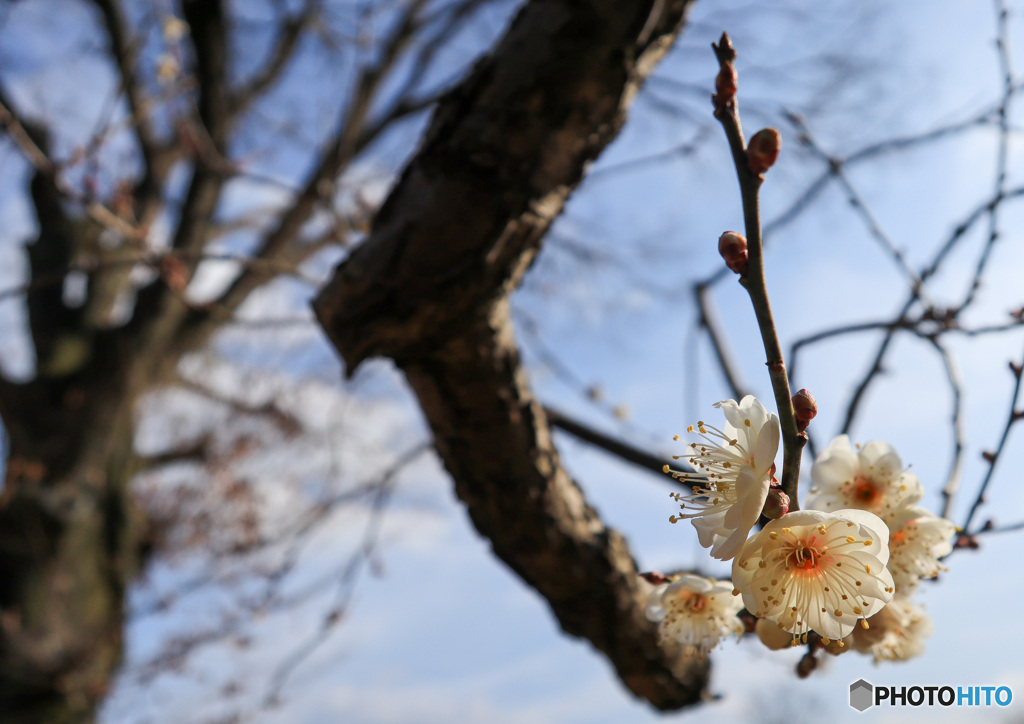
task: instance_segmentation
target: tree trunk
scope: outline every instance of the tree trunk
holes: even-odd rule
[[[124,594],[129,574],[135,568],[136,554],[127,487],[135,469],[131,399],[116,366],[99,354],[82,372],[60,379],[41,377],[22,385],[4,384],[0,400],[9,438],[7,467],[0,507],[0,711],[4,722],[90,722],[121,658]]]

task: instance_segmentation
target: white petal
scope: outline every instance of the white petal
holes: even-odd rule
[[[674,583],[669,586],[667,593],[670,595],[682,589],[684,589],[703,594],[708,594],[712,589],[712,582],[701,576],[686,574],[682,574]]]
[[[859,460],[856,454],[848,448],[832,445],[819,456],[812,467],[812,481],[814,485],[823,489],[838,486],[855,478],[859,470]]]
[[[769,413],[761,402],[749,394],[748,396],[744,397],[740,404],[740,411],[744,414],[745,418],[751,420],[751,426],[756,430],[760,430],[765,424],[769,418]]]
[[[922,485],[916,475],[908,471],[904,471],[899,484],[907,489],[901,493],[900,506],[914,505],[923,498],[924,490]]]
[[[873,440],[866,443],[862,446],[859,455],[861,463],[865,468],[873,466],[877,472],[883,472],[898,473],[902,471],[902,463],[894,448],[889,444],[882,441]]]
[[[744,416],[735,400],[727,399],[715,403],[713,407],[721,409],[725,416],[728,423],[737,429],[744,428]]]
[[[762,533],[773,530],[779,531],[783,528],[788,527],[819,525],[824,522],[830,522],[834,517],[832,514],[815,510],[804,509],[799,511],[790,512],[783,516],[766,524],[762,530]]]
[[[774,461],[778,451],[781,434],[779,419],[772,413],[758,434],[756,448],[752,451],[755,461],[755,465],[759,472],[768,470]]]
[[[720,531],[724,531],[723,520],[725,516],[725,512],[715,514],[691,519],[691,523],[698,533],[699,542],[702,547],[707,548],[711,547],[714,543],[714,538],[716,534],[720,534]]]

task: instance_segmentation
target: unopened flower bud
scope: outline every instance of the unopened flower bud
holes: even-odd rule
[[[672,578],[656,571],[640,573],[640,577],[653,585],[660,585],[672,582]]]
[[[719,251],[729,269],[738,274],[743,274],[747,271],[748,255],[748,246],[746,238],[737,232],[733,231],[727,231],[720,236],[718,245]]]
[[[789,496],[779,488],[774,487],[770,488],[761,513],[766,517],[775,520],[785,515],[789,512],[790,500]]]
[[[738,88],[738,77],[735,69],[731,62],[722,65],[715,81],[716,94],[715,99],[716,106],[726,104],[734,98]]]
[[[798,663],[796,668],[796,672],[799,678],[807,678],[810,674],[817,666],[817,660],[812,653],[806,653]]]
[[[816,401],[809,391],[805,387],[792,396],[792,400],[798,431],[802,432],[806,430],[810,422],[817,415],[817,408]]]
[[[778,623],[765,618],[757,619],[756,628],[756,633],[761,642],[770,650],[780,650],[790,648],[794,639],[794,635],[780,627]]]
[[[751,138],[747,148],[748,164],[750,171],[756,175],[762,174],[772,167],[778,157],[781,146],[781,134],[775,128],[767,128],[759,131]]]

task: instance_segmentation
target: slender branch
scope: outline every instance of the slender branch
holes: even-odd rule
[[[1015,523],[998,526],[985,526],[972,535],[976,535],[975,536],[984,534],[985,535],[1019,531],[1024,529],[1024,521],[1019,521]]]
[[[316,631],[303,642],[277,667],[272,676],[264,702],[264,706],[270,706],[278,702],[282,690],[298,666],[326,642],[331,631],[342,618],[349,607],[357,579],[365,565],[370,561],[380,536],[385,513],[401,472],[426,449],[427,445],[420,445],[401,457],[381,478],[371,504],[372,510],[359,547],[342,568],[339,574],[332,575],[330,581],[339,587],[334,603],[324,614]]]
[[[746,385],[741,381],[739,369],[728,346],[728,341],[722,330],[720,322],[711,297],[711,286],[703,283],[695,285],[694,291],[699,312],[699,325],[707,333],[721,370],[732,393],[737,400],[742,399],[747,393]]]
[[[677,487],[676,480],[665,474],[664,467],[669,455],[659,456],[638,448],[623,441],[604,434],[588,426],[583,423],[549,407],[544,407],[544,411],[550,425],[560,429],[584,442],[599,448],[628,462],[655,473],[667,484]],[[673,467],[689,473],[695,472],[684,462],[674,462]]]
[[[202,463],[209,458],[212,435],[205,435],[195,441],[157,454],[143,456],[139,457],[139,470],[142,472],[173,463],[192,461]]]
[[[997,111],[997,106],[986,110],[969,119],[913,136],[892,138],[866,146],[850,154],[841,160],[842,167],[847,169],[885,154],[906,150],[942,139],[991,122]],[[838,169],[831,161],[820,174],[808,184],[804,191],[792,201],[788,207],[764,224],[762,236],[766,242],[784,228],[795,221],[807,210],[826,188]],[[728,269],[719,268],[701,283],[712,285],[719,283],[729,275]]]
[[[1010,58],[1008,21],[1009,11],[1004,0],[993,0],[997,18],[997,32],[996,45],[1000,71],[1003,83],[1003,92],[997,112],[999,128],[999,137],[995,186],[993,198],[1002,199],[1006,188],[1009,154],[1009,139],[1010,133],[1009,114],[1011,103],[1016,92],[1013,70]],[[958,314],[972,304],[981,285],[983,275],[993,249],[1000,236],[999,223],[999,212],[1000,204],[995,204],[988,212],[989,219],[987,240],[979,257],[973,277],[966,295],[956,311]]]
[[[367,132],[380,133],[385,126],[379,125],[367,128],[366,119],[381,86],[413,40],[420,25],[418,15],[427,0],[411,0],[401,20],[384,44],[379,59],[361,73],[338,131],[333,140],[321,154],[317,166],[288,209],[282,215],[275,226],[263,238],[254,256],[264,259],[275,259],[287,253],[289,248],[298,238],[302,227],[314,212],[323,195],[324,190],[373,139]],[[267,280],[264,276],[243,271],[230,285],[211,308],[231,316],[248,297],[251,292]],[[186,348],[201,344],[218,326],[218,320],[202,313],[192,316],[181,332]]]
[[[244,113],[250,105],[262,96],[279,80],[295,53],[302,33],[313,21],[318,10],[319,0],[306,0],[298,15],[278,20],[280,28],[275,45],[263,67],[242,84],[238,89],[229,96],[228,113],[233,119]]]
[[[927,338],[940,355],[945,368],[952,398],[951,424],[953,432],[953,453],[946,484],[942,490],[943,502],[941,516],[949,519],[954,497],[960,486],[965,445],[965,432],[962,414],[962,398],[963,380],[956,359],[950,351],[940,343],[935,335]]]
[[[29,282],[0,290],[0,301],[21,296],[62,284],[68,275],[78,272],[90,273],[141,265],[166,272],[170,264],[177,260],[199,263],[205,261],[235,262],[245,268],[251,268],[257,273],[266,277],[288,275],[302,279],[313,285],[320,285],[320,280],[305,275],[298,267],[298,261],[253,258],[242,254],[220,253],[203,253],[193,254],[170,249],[161,253],[147,252],[132,252],[116,258],[106,258],[66,264],[61,268],[36,276]],[[312,243],[309,248],[315,250],[323,247]]]
[[[103,227],[116,231],[127,238],[140,238],[145,235],[142,230],[123,219],[101,203],[85,199],[73,191],[60,177],[59,168],[39,146],[26,128],[25,124],[16,114],[4,97],[0,93],[0,123],[14,144],[38,172],[63,196],[71,200],[83,203],[89,216]]]
[[[129,40],[129,29],[118,0],[94,0],[101,13],[109,40],[111,55],[118,70],[139,145],[145,169],[143,178],[152,181],[157,167],[157,144],[146,110],[146,103],[141,85],[138,81],[135,66],[136,61],[135,52]]]
[[[790,499],[790,510],[799,510],[798,488],[801,453],[807,438],[797,430],[789,383],[767,292],[762,253],[762,244],[759,202],[759,191],[763,178],[750,170],[737,105],[734,98],[716,108],[716,116],[723,126],[731,149],[741,192],[749,259],[746,271],[740,275],[740,282],[748,292],[754,309],[763,343],[782,430],[784,460],[781,487]],[[712,46],[723,70],[732,65],[736,55],[727,34],[723,33],[720,43]]]
[[[845,192],[851,206],[864,223],[871,237],[876,240],[884,252],[892,257],[898,267],[911,283],[911,288],[918,292],[918,297],[927,304],[931,304],[919,274],[910,265],[902,252],[883,229],[863,198],[857,191],[843,168],[843,161],[825,152],[813,137],[804,119],[794,113],[787,113],[787,118],[798,130],[801,143],[828,164],[831,172]]]
[[[965,538],[971,535],[970,526],[978,509],[983,502],[989,485],[994,475],[996,465],[1004,450],[1014,423],[1024,419],[1024,411],[1017,408],[1019,398],[1022,387],[1022,368],[1024,368],[1024,356],[1022,356],[1022,364],[1010,363],[1010,368],[1015,380],[1011,397],[1010,408],[996,451],[984,453],[984,457],[989,465],[976,496],[962,525],[959,537]]]

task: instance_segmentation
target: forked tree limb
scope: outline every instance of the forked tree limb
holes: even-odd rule
[[[575,0],[530,0],[495,49],[440,103],[422,144],[378,214],[368,239],[343,263],[314,303],[318,317],[352,374],[363,360],[377,355],[395,359],[418,396],[437,448],[477,529],[490,540],[496,555],[546,598],[564,631],[587,639],[607,657],[628,689],[661,710],[676,709],[702,700],[709,664],[658,645],[653,625],[644,616],[644,586],[624,538],[606,526],[561,465],[544,412],[531,393],[522,369],[509,315],[508,297],[537,254],[542,238],[590,163],[617,134],[638,88],[681,31],[690,0]]]

